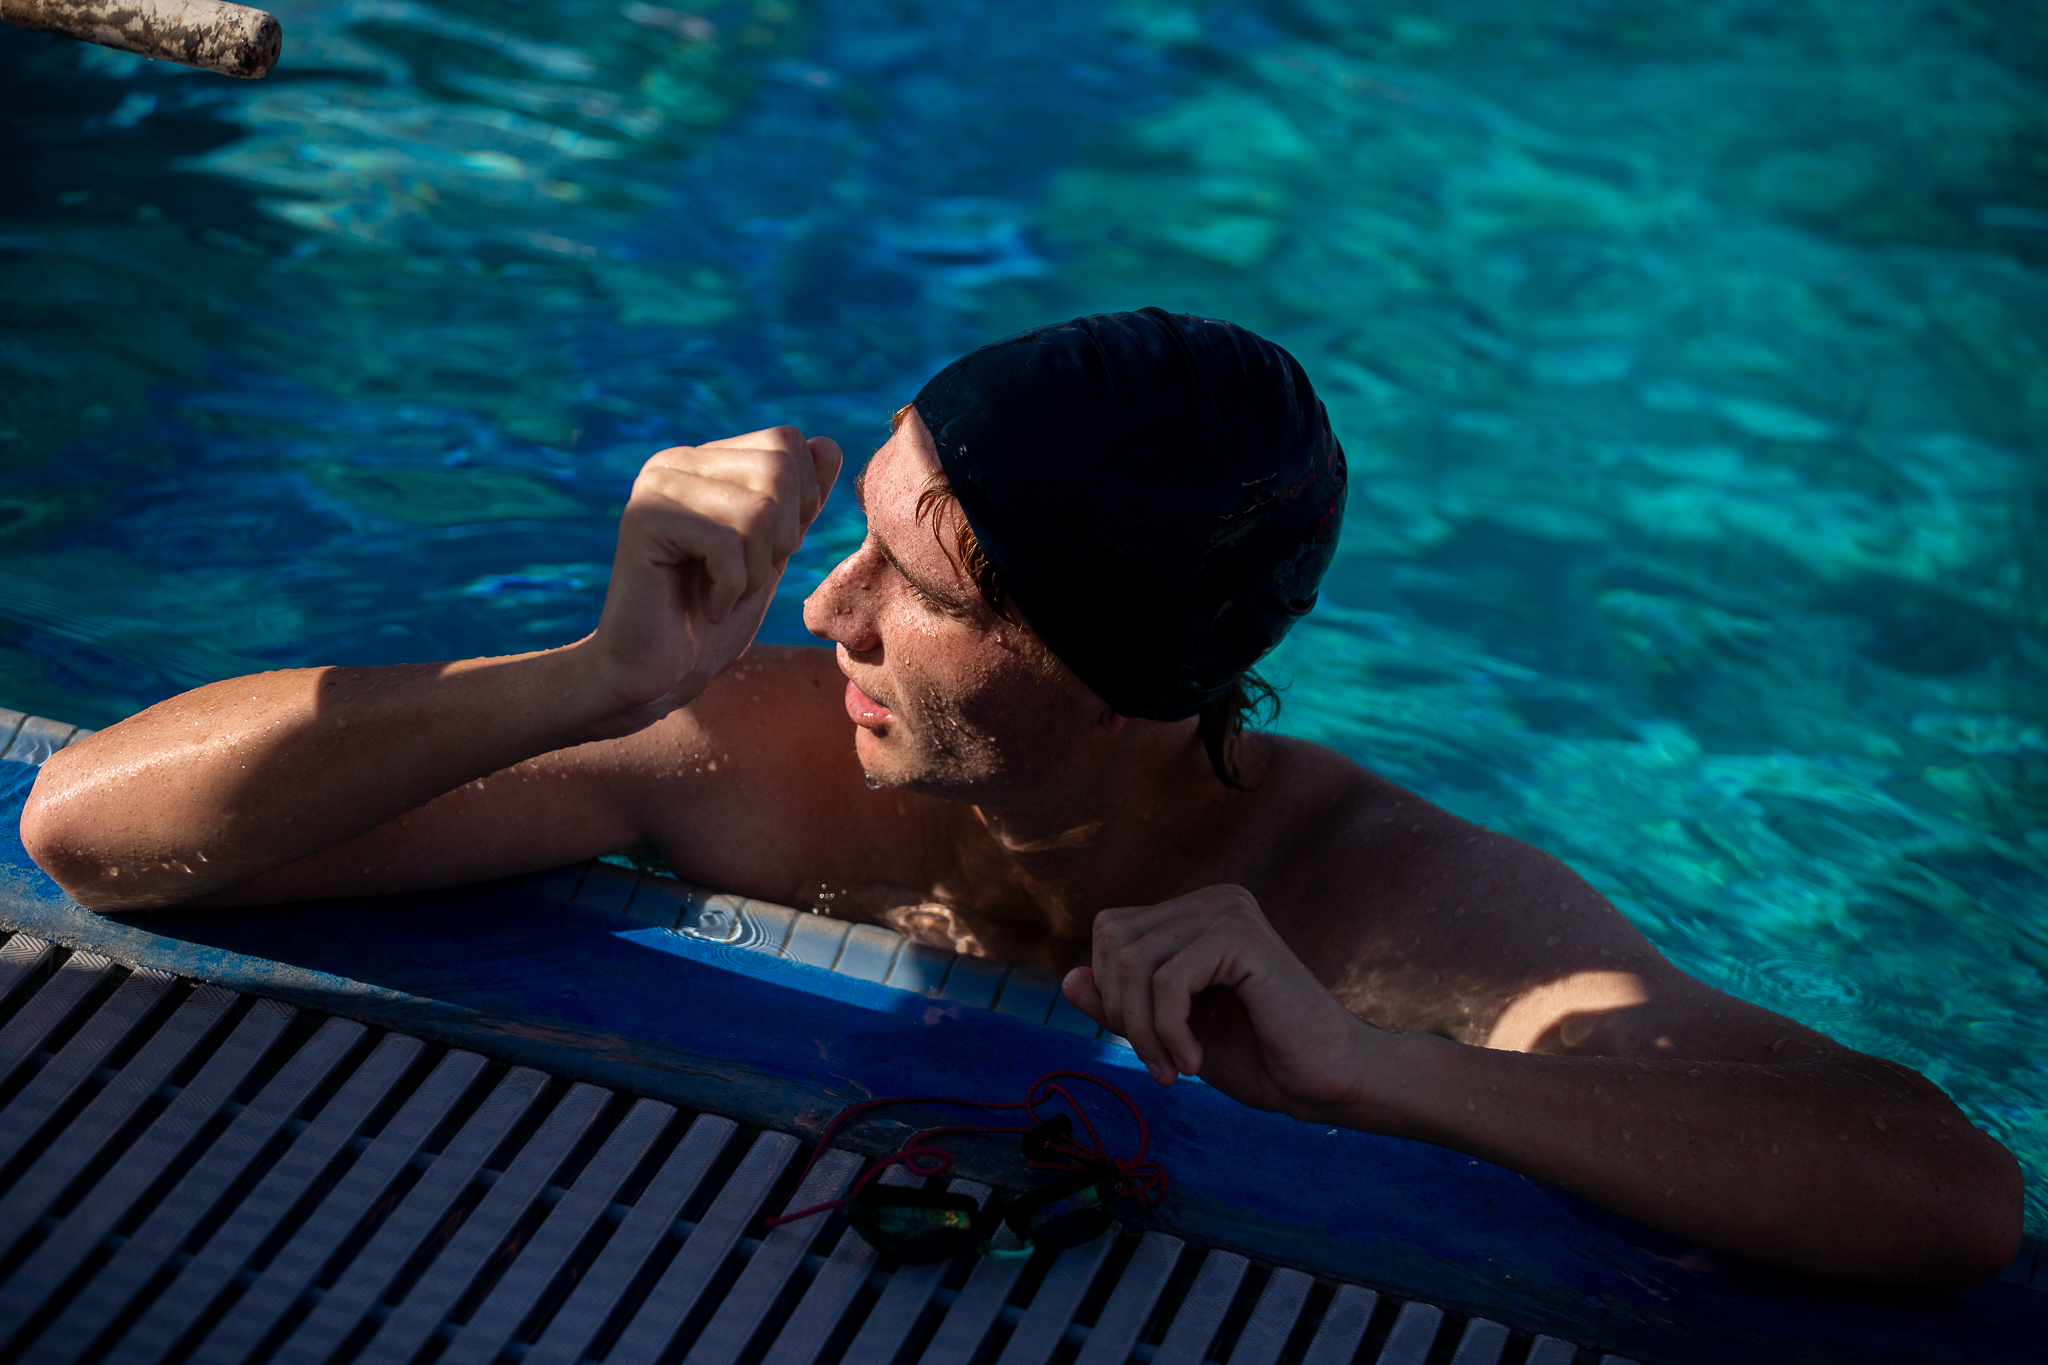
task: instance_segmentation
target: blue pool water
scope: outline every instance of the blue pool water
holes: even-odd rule
[[[2048,950],[2048,10],[1966,0],[1442,0],[1406,9],[1337,0],[1031,4],[288,1],[280,69],[252,85],[0,28],[0,703],[101,725],[181,688],[258,667],[498,653],[573,639],[596,620],[616,511],[638,463],[657,447],[788,420],[866,448],[930,369],[968,346],[1038,320],[1153,303],[1239,319],[1293,347],[1327,396],[1356,476],[1344,549],[1317,612],[1274,661],[1289,689],[1282,724],[1573,862],[1691,972],[1934,1077],[2028,1163],[2032,1229],[2048,1231],[2048,1067],[2036,1018]],[[798,641],[802,593],[860,532],[842,504],[804,552],[769,619],[770,637]]]

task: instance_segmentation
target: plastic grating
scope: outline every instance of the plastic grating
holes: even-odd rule
[[[754,1365],[758,1364],[1086,1365],[1375,1361],[1382,1365],[1589,1365],[1604,1359],[1572,1345],[1147,1231],[1117,1228],[1086,1246],[1026,1261],[979,1258],[891,1270],[833,1213],[766,1231],[764,1210],[833,1198],[859,1174],[863,1158],[834,1150],[794,1189],[808,1152],[797,1138],[199,983],[128,969],[18,935],[0,944],[0,1033],[19,1042],[0,1062],[0,1361],[238,1365],[466,1362],[470,1365]]]

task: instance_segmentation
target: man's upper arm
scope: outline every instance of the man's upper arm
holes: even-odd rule
[[[1509,1000],[1485,1042],[1490,1047],[1561,1055],[1756,1063],[1794,1061],[1846,1051],[1826,1036],[1688,976],[1660,956],[1652,956],[1620,970],[1582,969],[1561,971]]]
[[[1528,891],[1526,911],[1502,925],[1494,948],[1504,956],[1500,1008],[1484,1040],[1489,1047],[1567,1055],[1751,1062],[1791,1061],[1845,1050],[1825,1036],[1691,977],[1673,964],[1605,898],[1557,858],[1518,842],[1504,861],[1516,866],[1514,880]]]
[[[1461,1040],[1503,1050],[1571,1055],[1755,1062],[1789,1061],[1846,1050],[1823,1035],[1703,983],[1677,968],[1601,894],[1560,860],[1519,840],[1455,821],[1429,833],[1428,846],[1455,850],[1449,859],[1426,858],[1414,863],[1407,896],[1422,907],[1406,912],[1415,929],[1414,977],[1424,965],[1439,984],[1435,1012]]]

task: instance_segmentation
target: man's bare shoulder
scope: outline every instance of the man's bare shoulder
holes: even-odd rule
[[[842,679],[829,649],[756,645],[719,676],[690,704],[625,739],[606,743],[621,771],[656,780],[671,780],[683,773],[714,772],[708,765],[721,760],[775,763],[830,744],[843,749],[849,725],[839,701]]]
[[[846,681],[830,648],[755,644],[716,680],[687,711],[700,715],[712,714],[722,716],[743,711],[757,714],[764,708],[778,711],[791,706],[801,708],[801,714],[816,720],[833,720],[841,731],[848,725],[840,701]]]
[[[755,645],[693,703],[634,736],[620,766],[641,829],[683,877],[717,888],[787,902],[809,880],[886,881],[906,878],[901,863],[918,852],[916,797],[868,788],[853,749],[852,724],[842,705],[844,682],[831,650]]]
[[[1475,838],[1483,831],[1327,746],[1287,736],[1261,736],[1260,758],[1253,778],[1254,806],[1248,828],[1271,853],[1275,864],[1293,869],[1301,890],[1323,903],[1333,884],[1351,888],[1346,903],[1372,900],[1412,882],[1418,873],[1442,870],[1445,854],[1459,839]]]
[[[1473,823],[1323,746],[1297,740],[1278,740],[1272,771],[1274,825],[1287,831],[1282,903],[1273,907],[1276,926],[1340,999],[1383,1027],[1433,1031],[1475,1042],[1491,1038],[1512,1002],[1547,984],[1582,973],[1669,970],[1655,950],[1601,894],[1562,861],[1529,843]]]

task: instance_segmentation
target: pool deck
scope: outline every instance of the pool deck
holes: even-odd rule
[[[62,963],[97,953],[119,974],[156,973],[189,993],[202,983],[506,1065],[803,1139],[843,1104],[877,1095],[934,1093],[1011,1099],[1043,1071],[1070,1066],[1117,1078],[1142,1104],[1174,1192],[1162,1210],[1127,1217],[1128,1234],[1201,1247],[1219,1276],[1232,1258],[1313,1278],[1325,1294],[1372,1292],[1345,1359],[1554,1362],[1626,1359],[1654,1365],[1726,1361],[2038,1361],[2048,1332],[2048,1258],[2035,1238],[1999,1282],[1939,1299],[1851,1289],[1744,1264],[1649,1230],[1516,1174],[1430,1145],[1312,1126],[1244,1108],[1195,1082],[1154,1090],[1128,1050],[1064,1004],[1050,978],[958,958],[885,932],[703,892],[599,863],[446,892],[251,910],[98,916],[67,900],[21,853],[0,841],[0,928],[41,965],[0,987],[0,1031]],[[0,711],[0,754],[31,767],[78,735],[68,727]],[[11,835],[28,772],[0,761],[0,810]],[[889,1148],[901,1129],[849,1141],[856,1155]],[[1000,1186],[1016,1172],[968,1161],[962,1172]],[[1135,1327],[1117,1360],[1153,1360]],[[1451,1356],[1451,1323],[1475,1346]],[[1488,1353],[1475,1321],[1502,1329]]]

